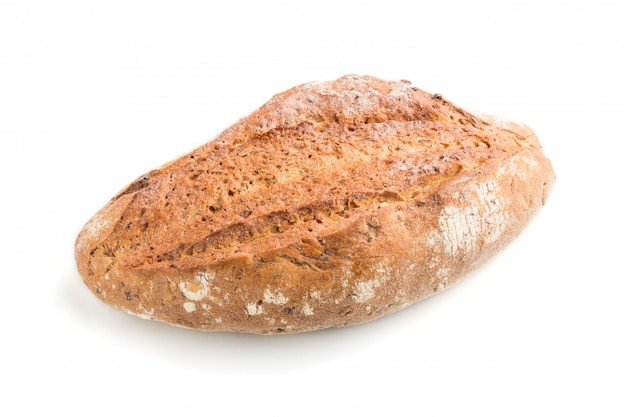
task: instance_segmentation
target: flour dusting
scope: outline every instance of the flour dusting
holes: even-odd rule
[[[487,182],[476,184],[458,195],[459,200],[467,203],[460,207],[451,205],[444,208],[441,213],[438,220],[439,230],[430,236],[427,241],[430,246],[440,242],[448,255],[455,256],[462,252],[466,253],[477,249],[477,243],[482,235],[486,244],[496,241],[505,230],[508,217],[500,197],[498,185],[492,181]]]

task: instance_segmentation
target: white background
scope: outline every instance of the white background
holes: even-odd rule
[[[263,415],[424,415],[431,416],[626,415],[626,306],[624,191],[626,34],[622,1],[337,1],[30,1],[0,1],[0,236],[1,270],[0,415],[128,416]],[[202,144],[279,92],[303,82],[334,79],[350,72],[395,80],[407,79],[426,91],[440,94],[463,107],[524,120],[536,131],[558,175],[557,183],[543,211],[506,251],[455,287],[393,315],[365,325],[306,334],[270,337],[194,332],[132,317],[101,304],[83,285],[73,261],[73,242],[82,225],[122,187],[147,171]]]

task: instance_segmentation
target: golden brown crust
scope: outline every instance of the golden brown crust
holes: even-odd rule
[[[140,316],[190,328],[261,333],[298,332],[365,322],[403,307],[450,285],[491,256],[517,234],[542,205],[555,176],[533,132],[525,126],[469,114],[436,95],[430,95],[404,81],[388,82],[371,77],[347,76],[332,82],[305,84],[274,96],[269,102],[200,148],[138,179],[118,195],[87,224],[77,239],[76,253],[79,270],[89,288],[105,303]]]

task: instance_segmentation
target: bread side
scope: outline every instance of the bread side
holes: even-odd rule
[[[76,241],[77,266],[86,284],[104,302],[139,316],[197,329],[264,333],[297,332],[361,323],[397,310],[449,286],[497,252],[518,233],[543,204],[555,176],[534,135],[527,127],[469,114],[440,97],[423,92],[407,82],[389,82],[370,77],[346,76],[332,82],[305,84],[282,93],[207,144],[133,182],[88,222]]]

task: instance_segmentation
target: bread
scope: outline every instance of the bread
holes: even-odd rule
[[[301,332],[366,322],[398,310],[450,286],[504,247],[542,206],[556,177],[533,132],[523,125],[470,114],[441,97],[420,90],[407,81],[389,82],[372,77],[349,75],[335,81],[307,83],[274,96],[268,103],[192,152],[142,176],[119,193],[82,228],[75,245],[78,269],[89,289],[105,303],[141,317],[199,330],[246,332],[264,334]]]

